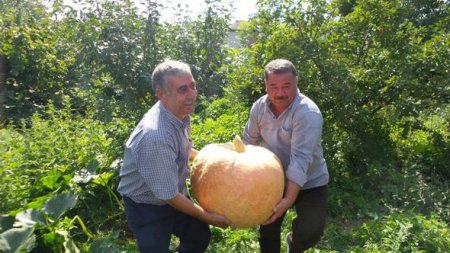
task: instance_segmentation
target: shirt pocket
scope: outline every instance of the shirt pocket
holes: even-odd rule
[[[289,143],[292,136],[293,128],[293,123],[291,118],[289,117],[285,117],[281,126],[280,133],[280,137],[281,135],[282,139],[288,143]]]
[[[292,127],[284,126],[282,126],[279,132],[281,138],[284,142],[289,143],[290,143],[290,140],[292,136]]]

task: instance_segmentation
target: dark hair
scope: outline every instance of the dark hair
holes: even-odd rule
[[[192,75],[189,65],[183,62],[172,60],[167,60],[157,65],[152,74],[152,86],[155,93],[158,88],[164,91],[168,91],[168,85],[167,81],[169,76],[179,76],[187,74]]]
[[[273,73],[278,74],[287,73],[291,73],[295,76],[297,76],[297,72],[295,67],[291,61],[284,59],[276,59],[271,61],[265,66],[264,78],[267,79],[269,74]]]

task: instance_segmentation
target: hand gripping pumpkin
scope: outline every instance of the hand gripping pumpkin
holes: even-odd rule
[[[237,135],[232,143],[210,144],[201,149],[193,161],[191,177],[191,184],[194,195],[201,206],[207,210],[222,214],[232,221],[234,227],[241,228],[256,226],[266,221],[271,215],[275,206],[283,196],[284,186],[284,175],[280,161],[272,152],[265,148],[252,145],[244,145]]]

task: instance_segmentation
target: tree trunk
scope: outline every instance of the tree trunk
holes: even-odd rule
[[[6,81],[7,71],[6,62],[6,58],[5,56],[0,54],[0,128],[4,128],[3,127],[6,121],[5,103],[6,101]]]

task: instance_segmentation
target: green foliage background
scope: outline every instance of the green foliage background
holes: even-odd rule
[[[60,0],[50,1],[47,7],[37,0],[0,1],[0,190],[0,252],[137,252],[126,224],[122,202],[116,190],[124,142],[137,122],[156,100],[151,90],[150,74],[156,64],[167,58],[182,60],[190,64],[200,89],[196,111],[192,116],[192,141],[198,149],[210,143],[230,141],[236,134],[241,134],[252,103],[264,93],[263,66],[272,59],[282,57],[292,61],[299,71],[299,88],[319,105],[325,119],[323,142],[331,176],[328,224],[323,239],[311,252],[450,252],[449,152],[450,92],[450,3],[443,0],[344,0],[258,1],[257,12],[250,21],[240,23],[240,47],[230,47],[227,41],[229,33],[230,9],[218,0],[206,1],[206,9],[198,17],[190,17],[182,5],[178,7],[176,18],[169,23],[161,21],[160,6],[152,0],[137,4],[131,1],[105,1],[79,0],[80,9],[69,8]],[[222,229],[212,227],[213,237],[208,252],[258,252],[257,229]],[[289,211],[283,228],[282,237],[288,232],[294,213]],[[177,242],[175,236],[170,247],[173,252]]]

